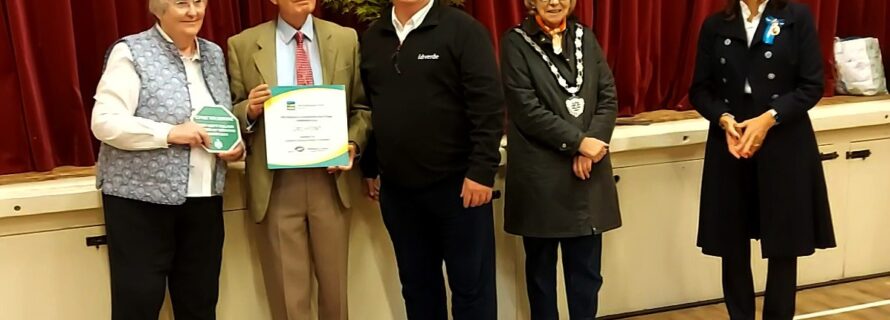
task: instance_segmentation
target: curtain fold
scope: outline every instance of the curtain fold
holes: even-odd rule
[[[464,9],[478,20],[488,29],[497,51],[500,45],[500,39],[503,34],[519,24],[530,13],[525,8],[522,0],[465,0]],[[592,26],[593,18],[593,8],[591,0],[578,0],[574,15],[583,24],[589,27]]]
[[[616,79],[620,115],[629,115],[660,109],[688,110],[692,108],[688,101],[687,92],[691,83],[698,34],[702,23],[708,16],[722,9],[724,1],[678,0],[578,0],[575,15],[586,25],[592,28],[605,52]],[[493,39],[498,40],[505,31],[514,26],[527,15],[522,0],[468,0],[465,8],[489,29]],[[828,70],[833,70],[832,43],[836,28],[838,0],[801,0],[812,7],[817,20]],[[826,79],[826,95],[833,95],[834,74],[828,71]],[[879,0],[858,0],[872,2]]]
[[[839,20],[849,18],[839,15],[840,4],[844,3],[845,7],[849,0],[801,0],[800,2],[809,5],[812,11],[819,34],[824,61],[825,73],[825,96],[833,96],[836,79],[833,44]],[[883,2],[883,0],[867,0],[874,3]]]
[[[93,165],[98,144],[91,137],[89,122],[95,88],[101,74],[105,54],[110,45],[122,36],[142,31],[155,23],[144,1],[95,0],[87,1],[55,1],[51,11],[43,1],[7,0],[0,3],[0,95],[4,103],[0,104],[0,136],[0,174],[48,170],[65,165]],[[689,109],[687,90],[691,81],[696,42],[702,20],[722,7],[723,0],[578,0],[575,16],[583,23],[593,29],[603,48],[616,79],[621,115],[627,115],[659,109]],[[810,6],[815,16],[826,61],[826,95],[832,95],[834,86],[833,37],[870,36],[879,38],[885,55],[890,49],[890,25],[886,18],[890,13],[890,4],[884,0],[798,0]],[[245,29],[275,18],[278,10],[267,0],[210,1],[202,36],[225,48],[227,38]],[[467,0],[464,9],[488,28],[497,49],[502,35],[528,15],[522,0]],[[366,28],[354,18],[323,11],[320,0],[317,16],[361,30]]]
[[[46,10],[40,3],[24,0],[6,0],[4,4],[4,22],[8,29],[1,37],[12,49],[12,54],[3,59],[16,65],[14,70],[17,80],[17,93],[9,92],[15,88],[3,87],[4,103],[0,105],[4,113],[21,114],[24,126],[24,132],[2,128],[0,133],[7,139],[14,139],[29,146],[29,153],[12,155],[16,162],[8,166],[5,162],[0,168],[0,173],[12,173],[12,168],[42,171],[50,170],[60,165],[92,165],[94,159],[87,119],[81,96],[81,88],[78,71],[78,58],[76,52],[72,8],[70,2],[60,2],[53,5],[53,10]],[[14,101],[8,97],[18,97]]]
[[[0,111],[4,116],[0,117],[0,136],[4,137],[0,142],[0,174],[7,173],[23,172],[32,170],[30,141],[25,124],[24,109],[22,105],[21,89],[11,35],[9,16],[5,5],[0,4],[0,96],[4,103],[0,103]]]
[[[720,9],[722,1],[707,1],[685,0],[661,1],[635,0],[605,1],[595,1],[594,11],[595,15],[594,27],[615,76],[618,90],[620,114],[628,115],[660,109],[689,109],[688,103],[684,103],[691,80],[699,29],[705,18]]]

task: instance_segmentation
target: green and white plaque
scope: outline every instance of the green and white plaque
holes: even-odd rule
[[[211,140],[210,147],[204,147],[209,153],[223,153],[233,150],[241,141],[241,137],[240,128],[238,120],[226,107],[216,105],[202,107],[192,118],[192,121],[204,127],[208,134]]]

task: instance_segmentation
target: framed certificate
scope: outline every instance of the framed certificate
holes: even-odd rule
[[[345,85],[323,85],[321,86],[284,86],[271,88],[272,96],[264,105],[265,136],[267,155],[267,165],[268,169],[323,168],[334,166],[345,166],[349,164],[347,110]]]

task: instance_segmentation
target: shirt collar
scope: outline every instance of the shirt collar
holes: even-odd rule
[[[752,13],[750,9],[745,1],[740,1],[740,2],[742,17],[746,23],[751,16]],[[764,11],[766,7],[769,2],[769,0],[767,0],[762,2],[759,6],[758,10],[758,14],[759,15],[755,16],[755,20],[759,20],[758,18],[763,15]]]
[[[279,16],[277,23],[277,33],[280,39],[285,43],[289,43],[294,40],[295,36],[298,31],[302,32],[305,40],[312,42],[315,35],[314,28],[314,17],[310,14],[307,18],[303,25],[299,30],[287,23],[284,19]]]
[[[531,15],[521,22],[519,27],[529,35],[533,39],[538,39],[542,35],[548,35],[538,24],[534,15]],[[566,19],[566,29],[563,34],[574,34],[574,27],[578,20],[575,16],[569,15]],[[541,41],[539,42],[549,43],[551,37],[547,36],[545,41]]]
[[[427,4],[417,12],[409,19],[405,25],[404,25],[399,21],[395,12],[395,8],[393,6],[392,13],[392,22],[394,27],[398,30],[402,30],[408,26],[418,27],[425,19],[428,14],[431,10],[434,4],[435,0],[430,0]]]
[[[197,37],[195,40],[195,52],[193,56],[189,58],[185,58],[192,61],[196,61],[200,60],[201,55],[200,52],[200,48]],[[164,39],[169,43],[173,43],[173,40],[156,22],[155,27]]]

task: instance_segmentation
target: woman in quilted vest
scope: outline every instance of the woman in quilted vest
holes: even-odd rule
[[[227,162],[240,160],[245,152],[240,143],[230,151],[216,154],[205,151],[211,139],[204,128],[189,119],[204,106],[217,105],[232,109],[222,50],[217,45],[196,36],[202,26],[207,0],[148,0],[148,6],[158,23],[147,31],[125,37],[113,44],[107,55],[104,72],[98,85],[92,117],[92,132],[101,143],[96,182],[102,193],[108,243],[111,279],[112,320],[157,319],[168,287],[176,319],[215,319],[224,231],[222,211],[222,198]]]

